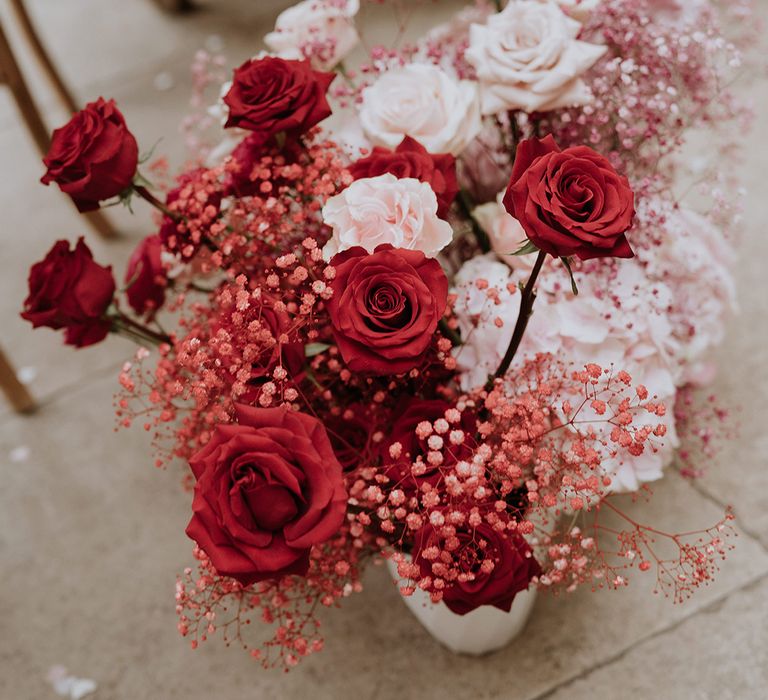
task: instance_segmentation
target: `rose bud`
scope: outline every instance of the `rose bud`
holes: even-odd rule
[[[138,166],[138,146],[114,100],[98,99],[74,115],[66,125],[54,131],[48,153],[43,160],[48,170],[40,181],[44,184],[57,183],[62,191],[72,198],[79,211],[83,212],[98,209],[100,202],[119,195],[130,187]]]
[[[326,97],[326,93],[336,74],[313,70],[309,61],[289,60],[273,57],[266,57],[247,61],[234,71],[232,84],[223,99],[228,108],[228,118],[224,127],[237,127],[255,132],[262,136],[264,142],[282,131],[296,136],[305,132],[330,115],[331,110]]]
[[[344,360],[351,371],[373,375],[388,375],[406,372],[418,365],[432,342],[434,334],[447,302],[448,280],[439,263],[416,250],[395,249],[390,244],[382,244],[370,255],[361,247],[353,247],[334,256],[331,262],[337,273],[331,284],[333,295],[327,304],[335,339]]]
[[[151,315],[161,307],[165,299],[165,292],[167,285],[166,271],[162,261],[162,242],[159,235],[152,235],[147,237],[137,246],[130,259],[125,273],[126,293],[129,303],[136,313]]]
[[[633,253],[624,234],[631,227],[634,215],[634,195],[626,177],[619,175],[605,158],[589,147],[575,146],[561,151],[549,134],[545,139],[532,138],[519,142],[510,182],[503,200],[506,210],[519,221],[530,241],[540,250],[557,257],[576,256],[583,260],[602,257],[633,258]]]
[[[445,217],[459,190],[457,179],[455,158],[450,154],[430,154],[416,139],[406,136],[394,151],[378,146],[366,157],[359,160],[349,166],[348,170],[356,180],[390,173],[399,178],[415,178],[430,185],[435,193],[438,203],[438,216]]]
[[[285,408],[255,408],[238,403],[235,408],[237,423],[217,426],[209,442],[189,461],[196,480],[193,504],[193,515],[186,532],[208,556],[219,574],[234,578],[244,585],[292,574],[303,575],[308,571],[310,549],[336,535],[344,520],[347,498],[342,475],[342,468],[335,456],[323,424],[314,417]]]
[[[532,578],[541,574],[541,568],[532,555],[531,548],[523,537],[518,534],[502,534],[483,522],[475,528],[466,526],[456,532],[455,537],[459,544],[450,550],[451,562],[447,564],[448,569],[457,572],[456,580],[447,580],[442,599],[449,609],[456,614],[463,615],[483,605],[490,605],[509,613],[516,594],[528,588]],[[443,550],[444,540],[433,526],[427,525],[416,533],[414,545],[414,561],[420,568],[423,576],[432,576],[432,561],[422,557],[421,553],[427,548],[436,546]],[[482,565],[484,561],[494,562],[489,572]],[[462,574],[469,575],[465,582],[457,578]]]
[[[32,266],[29,275],[29,295],[25,301],[21,316],[32,323],[35,328],[43,326],[55,329],[65,329],[65,343],[79,347],[83,347],[94,344],[104,339],[110,330],[110,321],[105,318],[105,313],[112,302],[115,291],[115,283],[110,267],[103,267],[94,262],[91,251],[80,237],[74,250],[70,250],[69,242],[63,240],[57,241],[44,259]]]

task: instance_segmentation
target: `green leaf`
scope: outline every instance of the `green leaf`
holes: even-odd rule
[[[330,345],[324,343],[316,342],[314,343],[310,343],[305,346],[305,356],[309,358],[318,355],[331,347]]]
[[[561,260],[566,268],[569,274],[571,285],[572,292],[576,297],[579,292],[574,278],[569,259],[566,257],[561,257]]]
[[[510,254],[516,256],[521,255],[525,255],[533,253],[538,251],[538,248],[529,240],[525,240],[527,241],[520,243],[521,247],[517,250]]]

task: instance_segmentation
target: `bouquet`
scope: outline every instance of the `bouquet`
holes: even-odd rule
[[[483,606],[509,612],[518,594],[526,591],[624,588],[631,574],[657,577],[657,589],[678,602],[712,579],[729,547],[731,511],[715,523],[692,523],[689,533],[667,532],[629,517],[614,499],[622,491],[645,495],[675,459],[683,476],[696,477],[727,427],[725,409],[695,397],[714,372],[706,354],[723,336],[724,319],[735,303],[732,267],[738,220],[738,184],[724,166],[747,114],[725,87],[740,65],[740,55],[725,33],[748,14],[748,5],[666,0],[517,0],[471,3],[427,34],[410,40],[403,4],[394,0],[304,0],[280,15],[263,52],[224,76],[222,59],[202,52],[195,58],[193,112],[183,126],[191,151],[190,164],[170,182],[164,160],[143,157],[115,101],[98,98],[54,133],[42,183],[56,183],[83,210],[141,199],[157,209],[157,230],[137,246],[119,288],[111,270],[95,262],[86,243],[59,241],[32,270],[22,316],[33,324],[63,331],[65,343],[84,348],[115,332],[135,340],[140,347],[119,373],[118,423],[152,432],[158,468],[179,462],[189,499],[193,565],[179,573],[176,591],[177,628],[194,646],[214,635],[242,646],[265,666],[292,666],[324,645],[317,612],[360,590],[364,567],[387,559],[405,597],[420,595],[462,617]],[[386,4],[399,23],[397,37],[385,47],[366,38],[364,18],[376,4]],[[687,158],[683,147],[690,130],[706,130],[713,160]],[[682,201],[689,182],[701,196],[697,209]]]

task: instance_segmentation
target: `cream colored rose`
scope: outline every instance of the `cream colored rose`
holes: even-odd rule
[[[472,24],[466,58],[475,67],[480,85],[482,114],[493,114],[512,109],[520,109],[527,112],[552,110],[561,107],[585,104],[591,99],[591,94],[580,76],[602,56],[607,47],[576,40],[581,24],[565,14],[555,1],[543,2],[536,0],[511,0],[501,13],[491,15],[484,25]]]
[[[264,37],[264,42],[277,56],[287,59],[300,59],[308,57],[315,68],[323,70],[331,69],[346,57],[359,42],[359,36],[354,23],[354,18],[359,10],[359,0],[304,0],[282,12],[276,20],[275,29]]]
[[[556,0],[557,4],[566,11],[568,15],[583,23],[597,8],[601,4],[602,0]],[[542,2],[548,2],[551,0],[539,0]]]
[[[430,64],[415,63],[383,73],[374,84],[364,89],[359,116],[364,131],[374,144],[395,148],[406,135],[416,139],[431,153],[451,153],[457,156],[479,132],[481,125],[477,87],[473,82],[454,79],[440,68]]]
[[[504,192],[501,192],[496,201],[483,204],[475,208],[471,214],[487,234],[493,251],[502,262],[515,269],[530,269],[531,265],[530,258],[535,256],[528,255],[520,256],[512,255],[527,241],[527,235],[518,221],[507,212],[502,203]]]
[[[339,194],[329,199],[322,210],[324,222],[333,229],[332,237],[323,249],[324,258],[328,260],[337,253],[355,246],[361,246],[371,253],[380,244],[390,244],[394,247],[422,251],[425,255],[433,257],[452,240],[453,231],[449,223],[437,217],[438,203],[434,192],[429,185],[414,178],[398,178],[390,173],[379,176],[357,180]]]

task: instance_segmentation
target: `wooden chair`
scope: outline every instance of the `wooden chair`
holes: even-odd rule
[[[25,386],[18,378],[15,371],[9,362],[6,356],[0,348],[0,388],[6,396],[14,410],[21,413],[28,413],[36,410],[36,403]]]
[[[50,134],[32,97],[1,23],[0,21],[0,83],[5,83],[10,89],[23,120],[38,148],[43,156],[47,152],[50,142]],[[70,112],[75,112],[78,108],[70,92],[62,80],[37,35],[21,0],[11,0],[12,5],[16,11],[19,19],[19,27],[25,35],[32,50],[58,95]],[[85,214],[88,223],[103,238],[112,238],[116,236],[116,232],[102,212],[98,210]]]

